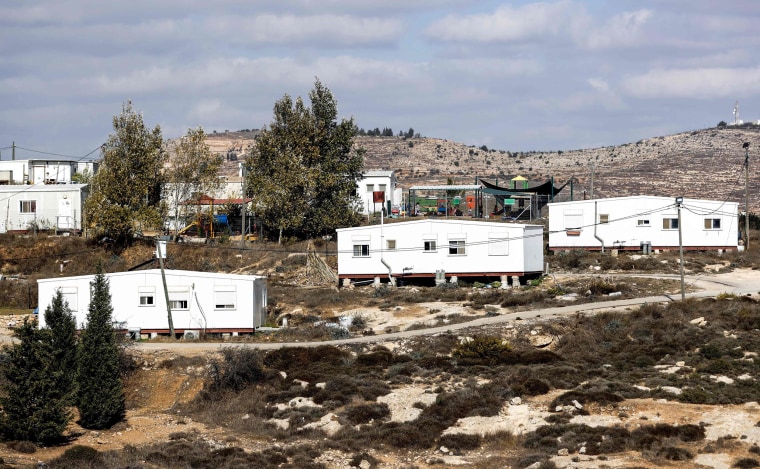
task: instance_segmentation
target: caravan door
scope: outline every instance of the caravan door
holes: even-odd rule
[[[59,199],[58,211],[57,218],[57,230],[68,230],[75,229],[71,199],[65,196],[65,198]]]

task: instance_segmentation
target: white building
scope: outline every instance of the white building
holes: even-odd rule
[[[264,324],[267,312],[267,286],[265,277],[177,270],[165,270],[166,282],[175,333],[230,333],[251,332]],[[107,275],[112,298],[113,318],[119,328],[132,331],[140,330],[141,334],[165,334],[169,332],[168,317],[165,296],[160,269],[105,274]],[[77,328],[81,329],[85,324],[90,301],[90,285],[95,275],[42,279],[38,280],[39,325],[44,328],[44,311],[51,302],[57,289],[61,289],[64,297],[75,316]]]
[[[13,184],[36,184],[40,183],[51,184],[68,184],[73,182],[72,175],[87,171],[91,177],[97,171],[98,162],[88,161],[38,159],[0,160],[0,185]]]
[[[22,231],[38,229],[53,229],[57,231],[76,232],[82,229],[82,213],[85,201],[89,193],[87,184],[47,184],[39,183],[32,185],[0,185],[0,233],[11,231]]]
[[[607,249],[630,250],[666,250],[679,248],[678,211],[674,197],[631,196],[625,197],[572,201],[549,204],[549,248],[554,251],[575,249],[596,250]],[[715,201],[694,199],[683,199],[681,210],[681,227],[683,248],[690,250],[736,250],[738,245],[738,204],[734,202]]]
[[[382,207],[386,207],[389,200],[392,207],[403,203],[398,197],[402,194],[396,190],[396,180],[394,171],[388,170],[368,170],[363,173],[363,177],[357,181],[357,194],[360,200],[359,213],[370,214],[381,211]],[[383,192],[383,203],[375,202],[373,196],[374,192]]]
[[[443,271],[446,278],[459,277],[501,277],[503,282],[508,277],[524,277],[539,276],[543,269],[543,226],[535,225],[453,219],[428,219],[340,229],[337,230],[338,264],[339,278],[351,280],[372,278],[395,279],[436,276],[437,272]]]

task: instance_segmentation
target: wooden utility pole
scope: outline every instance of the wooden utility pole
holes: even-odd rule
[[[683,247],[682,238],[681,208],[683,201],[683,197],[676,197],[675,201],[678,211],[678,223],[679,245],[680,269],[681,295],[681,300],[685,301],[684,271]]]
[[[168,323],[170,332],[170,336],[173,340],[175,338],[175,334],[172,315],[165,274],[164,267],[164,259],[166,252],[165,253],[166,245],[164,240],[163,245],[161,241],[157,239],[157,249],[156,254],[159,260],[165,297],[168,319]]]

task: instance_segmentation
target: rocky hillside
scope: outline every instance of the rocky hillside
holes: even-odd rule
[[[712,128],[665,136],[654,137],[622,145],[580,150],[516,152],[465,145],[444,139],[389,137],[358,137],[355,145],[366,149],[365,162],[367,169],[395,169],[400,186],[407,188],[413,185],[445,183],[450,177],[455,183],[472,184],[478,176],[494,182],[497,177],[502,181],[519,174],[534,180],[545,180],[553,176],[558,186],[573,178],[576,197],[581,197],[584,190],[590,195],[593,175],[593,189],[596,197],[609,197],[639,194],[717,199],[744,202],[744,142],[750,142],[750,207],[752,211],[760,211],[760,199],[754,196],[760,189],[757,154],[760,149],[760,126],[746,125],[739,127]],[[242,159],[253,143],[254,132],[235,132],[209,135],[208,142],[214,152],[232,156],[227,163],[228,171],[236,170],[237,164],[234,158]]]

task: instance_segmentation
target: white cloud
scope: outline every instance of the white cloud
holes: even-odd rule
[[[644,27],[653,15],[653,10],[643,9],[632,12],[624,12],[614,16],[607,20],[604,25],[598,28],[592,27],[585,31],[578,31],[578,41],[582,44],[592,49],[599,49],[626,46],[634,46],[639,45],[644,38]]]
[[[705,68],[683,69],[667,69],[653,70],[644,74],[626,77],[622,82],[622,89],[629,95],[640,98],[671,98],[704,99],[738,96],[753,96],[760,95],[760,66],[751,68]]]
[[[442,19],[431,24],[426,31],[426,35],[431,38],[443,41],[487,43],[502,42],[517,42],[532,39],[539,39],[547,35],[554,36],[558,35],[563,29],[563,19],[572,14],[572,4],[564,0],[556,3],[535,3],[516,8],[508,5],[501,6],[490,14],[476,14],[464,16],[449,15]]]

